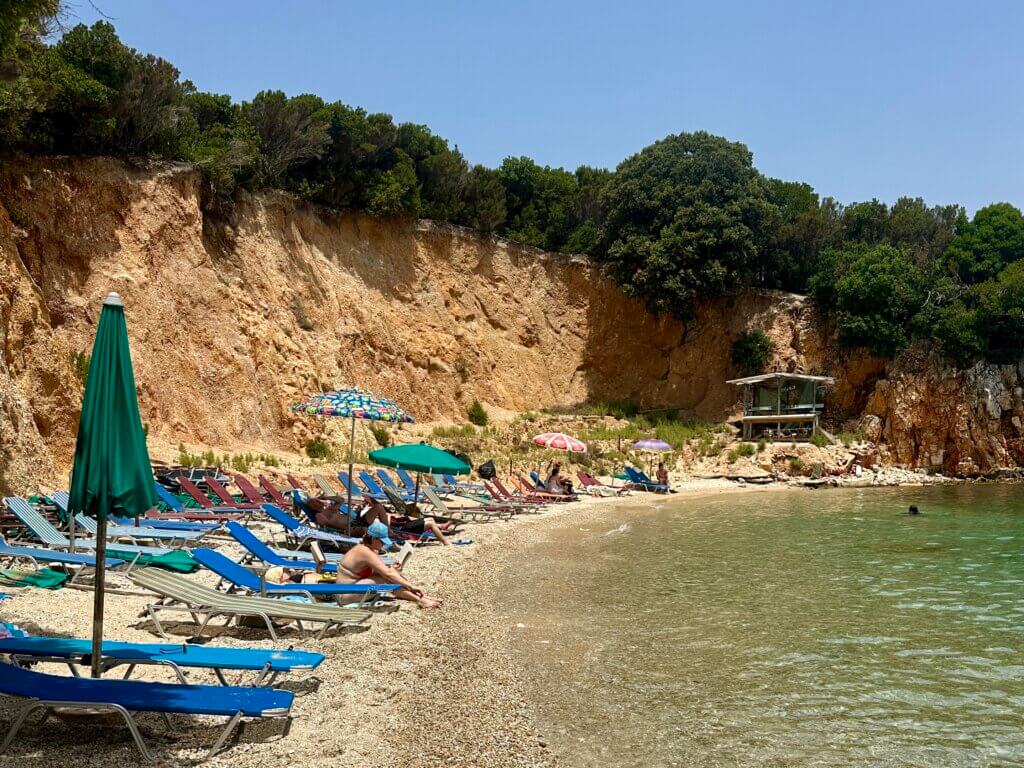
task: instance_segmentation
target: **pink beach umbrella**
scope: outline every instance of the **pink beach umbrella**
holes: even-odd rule
[[[538,445],[551,449],[561,450],[576,453],[585,453],[587,449],[586,445],[581,441],[563,433],[545,433],[537,435],[533,438],[533,442]]]

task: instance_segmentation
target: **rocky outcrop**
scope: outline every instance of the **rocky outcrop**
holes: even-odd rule
[[[933,358],[922,364],[911,364],[909,359],[897,364],[887,377],[876,384],[867,401],[865,418],[871,424],[891,461],[917,468],[943,471],[968,476],[1024,465],[1024,367],[978,364],[966,370],[956,370]]]

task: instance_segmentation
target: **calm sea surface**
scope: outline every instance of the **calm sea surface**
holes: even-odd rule
[[[666,499],[657,512],[622,510],[552,534],[505,576],[507,620],[516,625],[515,642],[545,734],[569,766],[1024,766],[1024,486],[984,485],[926,489],[829,490],[736,495],[700,500]],[[919,518],[902,514],[912,502],[924,512]]]

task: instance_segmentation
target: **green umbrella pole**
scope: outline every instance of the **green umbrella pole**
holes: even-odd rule
[[[94,604],[91,663],[91,677],[100,678],[102,671],[102,654],[105,583],[106,536],[107,524],[106,515],[100,514],[97,522],[96,547],[95,557],[96,563],[94,585]]]

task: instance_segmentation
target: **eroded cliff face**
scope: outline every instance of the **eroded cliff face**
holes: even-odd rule
[[[920,441],[904,405],[918,380],[890,379],[881,360],[838,355],[806,299],[779,293],[705,303],[690,324],[652,316],[583,258],[553,255],[431,222],[379,221],[359,214],[327,212],[278,193],[243,199],[231,227],[203,222],[200,179],[191,168],[161,164],[132,166],[110,159],[34,158],[2,162],[0,173],[0,489],[23,491],[61,480],[69,469],[81,392],[72,357],[90,351],[101,300],[112,289],[124,296],[143,418],[156,445],[208,445],[221,450],[297,450],[317,431],[334,428],[290,412],[290,404],[330,386],[355,385],[387,393],[422,420],[462,419],[475,398],[493,411],[519,411],[598,400],[623,400],[681,408],[707,419],[722,419],[736,407],[737,393],[724,381],[739,374],[729,361],[731,343],[746,327],[762,327],[775,339],[777,368],[838,375],[829,405],[834,414],[855,417],[870,403],[898,460],[919,465],[923,444],[944,439],[938,427]],[[920,417],[946,412],[931,399],[947,397],[952,420],[976,435],[978,410],[956,411],[952,401],[976,390],[921,389]],[[1019,457],[1008,443],[977,458],[998,463]],[[1014,422],[1001,405],[1000,429]],[[946,457],[975,454],[945,450]]]
[[[0,252],[3,360],[0,369],[0,427],[7,488],[63,475],[70,461],[81,391],[71,360],[77,352],[89,353],[102,297],[114,289],[124,296],[143,417],[153,440],[170,446],[182,441],[230,450],[299,448],[321,424],[287,410],[294,401],[330,386],[353,384],[389,394],[422,420],[463,417],[474,397],[493,409],[521,410],[610,399],[683,407],[705,418],[721,418],[735,401],[729,352],[730,341],[755,318],[783,340],[780,356],[793,356],[789,339],[806,345],[806,307],[798,297],[757,296],[706,305],[688,328],[668,318],[654,318],[583,259],[549,254],[427,222],[378,221],[365,216],[327,212],[276,193],[243,200],[232,227],[204,228],[198,175],[188,167],[132,166],[108,158],[7,160],[0,169]]]

